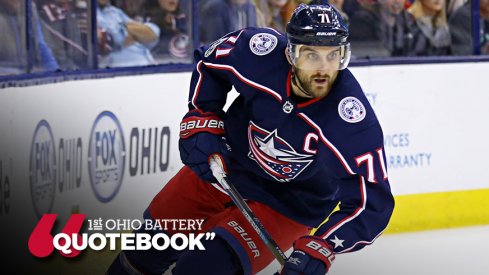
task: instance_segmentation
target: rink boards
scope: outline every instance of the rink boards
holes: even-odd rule
[[[71,213],[85,213],[92,218],[139,218],[153,196],[181,167],[177,146],[179,122],[186,109],[190,73],[174,73],[75,81],[19,88],[7,88],[0,91],[0,221],[19,225],[19,235],[28,236],[41,214],[47,212],[59,214],[60,222],[64,223]],[[489,71],[489,63],[462,63],[458,64],[403,65],[350,68],[357,77],[383,126],[389,178],[398,203],[388,233],[489,223],[489,176],[486,157],[489,153],[487,138],[489,128],[486,117],[489,100],[483,72]]]

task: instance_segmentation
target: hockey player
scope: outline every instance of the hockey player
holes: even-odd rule
[[[302,4],[295,11],[287,27],[285,36],[270,28],[248,28],[231,33],[208,46],[203,46],[195,52],[197,64],[192,76],[189,99],[189,111],[182,120],[179,144],[181,157],[185,165],[154,198],[145,213],[145,219],[205,219],[202,231],[215,231],[217,238],[202,242],[207,250],[179,251],[169,249],[162,251],[123,251],[109,269],[109,273],[162,273],[176,261],[175,274],[257,274],[275,259],[257,234],[231,200],[219,187],[209,168],[209,157],[217,152],[222,156],[229,177],[255,214],[283,251],[293,249],[282,270],[282,274],[326,274],[336,254],[356,251],[373,242],[386,228],[394,206],[386,169],[382,130],[376,117],[359,84],[347,67],[350,55],[347,28],[337,10],[329,4],[307,5]],[[227,111],[223,111],[227,94],[233,86],[240,95]],[[168,229],[165,233],[174,234],[180,231]],[[203,127],[190,127],[197,124]]]

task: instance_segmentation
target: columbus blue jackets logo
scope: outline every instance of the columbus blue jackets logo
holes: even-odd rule
[[[178,58],[185,58],[190,55],[189,54],[190,52],[189,47],[190,39],[188,35],[184,34],[178,34],[173,36],[170,40],[169,45],[169,50],[170,54]]]
[[[277,37],[271,34],[265,33],[259,33],[251,37],[249,44],[251,51],[255,54],[261,56],[265,55],[271,52],[277,45]]]
[[[356,123],[361,121],[365,118],[366,114],[366,110],[364,106],[361,102],[361,101],[354,97],[347,97],[343,99],[339,103],[338,107],[338,111],[341,118],[347,122],[352,123]]]
[[[297,177],[313,160],[313,155],[301,154],[295,151],[294,148],[278,135],[277,130],[270,132],[257,126],[251,121],[248,130],[248,135],[250,150],[248,156],[252,159],[257,162],[260,167],[268,174],[280,182],[287,182]]]

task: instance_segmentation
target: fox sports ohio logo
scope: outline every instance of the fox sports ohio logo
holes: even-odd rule
[[[91,130],[88,151],[88,169],[92,188],[98,200],[102,202],[108,202],[114,198],[121,186],[124,173],[126,154],[124,139],[122,128],[116,116],[111,111],[104,111],[97,116]]]
[[[56,177],[56,156],[54,139],[50,125],[46,120],[41,120],[36,127],[33,136],[31,147],[30,156],[29,174],[32,202],[37,216],[40,217],[45,213],[49,213],[53,205],[55,195]]]

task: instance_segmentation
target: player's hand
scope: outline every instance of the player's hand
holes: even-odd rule
[[[304,236],[294,242],[294,250],[286,262],[282,270],[281,275],[299,275],[303,274],[314,275],[323,275],[327,273],[334,259],[333,247],[323,239],[313,236]]]
[[[217,182],[213,176],[209,164],[209,159],[211,155],[218,154],[223,161],[223,169],[226,170],[226,161],[227,157],[230,153],[230,149],[226,142],[224,135],[224,123],[218,115],[208,112],[204,113],[198,110],[192,110],[185,115],[180,125],[180,135],[179,146],[181,161],[190,168],[201,178],[210,182]]]

